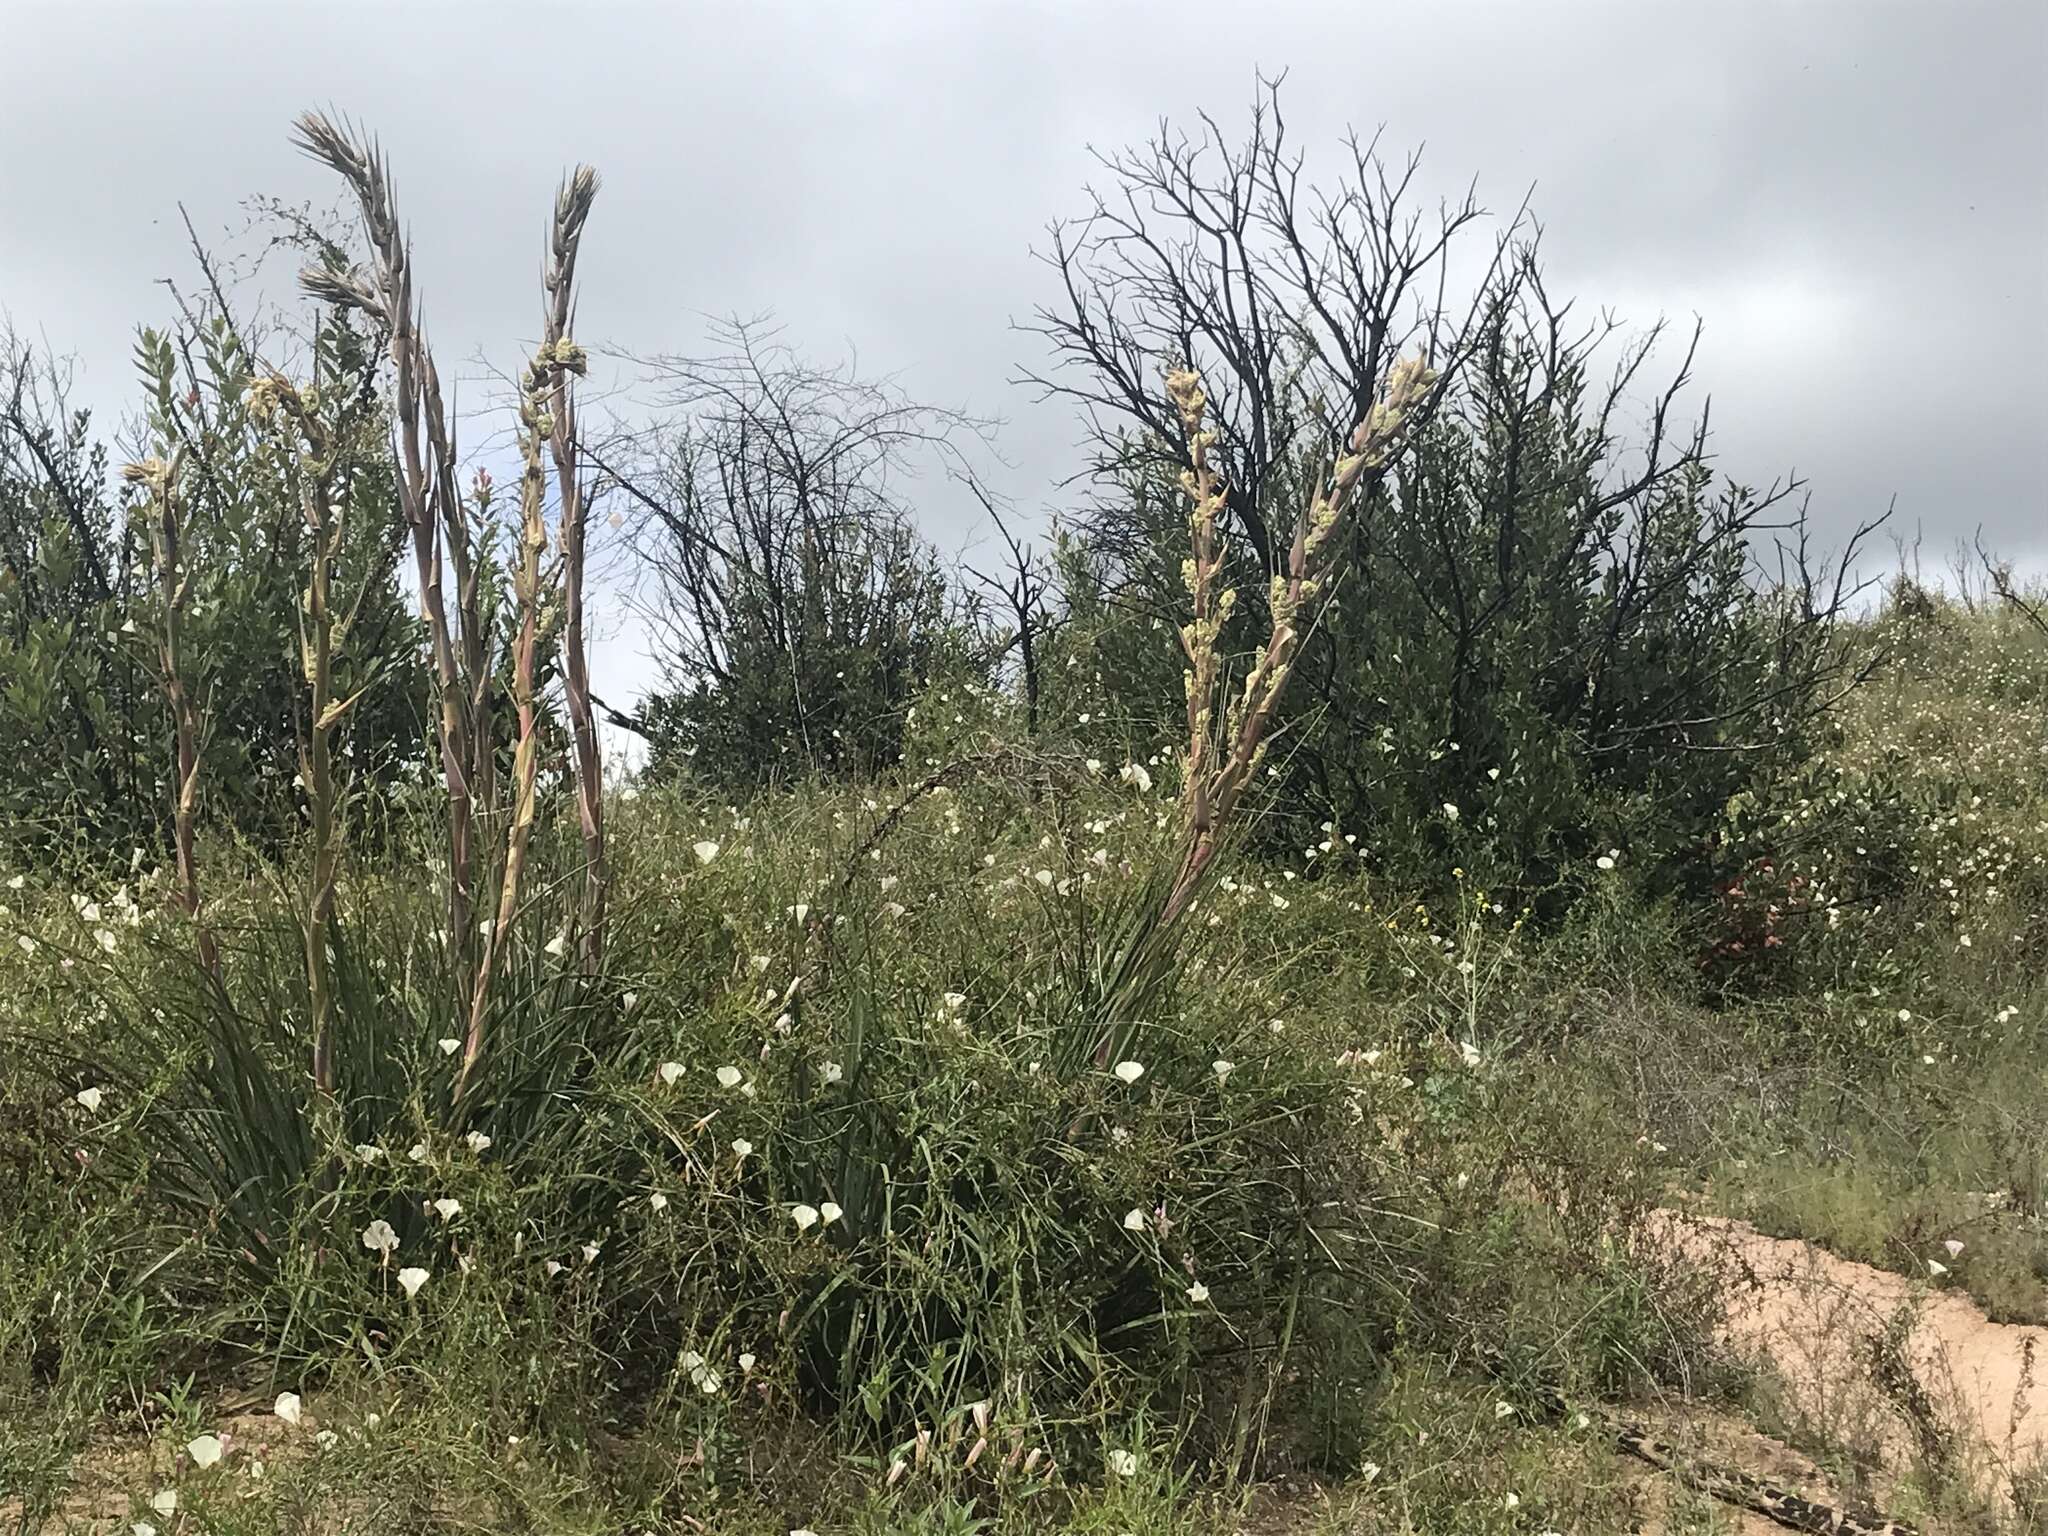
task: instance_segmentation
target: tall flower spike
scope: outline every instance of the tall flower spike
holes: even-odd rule
[[[1312,627],[1331,588],[1344,518],[1368,478],[1383,473],[1425,408],[1438,376],[1425,358],[1401,358],[1390,371],[1380,396],[1357,424],[1327,480],[1319,482],[1297,524],[1284,571],[1274,575],[1268,601],[1273,625],[1233,703],[1221,685],[1220,634],[1234,595],[1219,588],[1224,557],[1217,531],[1225,490],[1209,459],[1216,435],[1206,425],[1207,400],[1197,375],[1184,367],[1168,373],[1165,387],[1186,435],[1189,464],[1181,483],[1190,500],[1191,558],[1186,567],[1193,616],[1181,635],[1189,666],[1187,677],[1189,734],[1181,867],[1161,912],[1169,925],[1194,898],[1264,752],[1305,633]]]

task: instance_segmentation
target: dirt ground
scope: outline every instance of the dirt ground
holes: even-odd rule
[[[1728,1280],[1727,1337],[1737,1351],[1768,1366],[1782,1394],[1787,1421],[1833,1443],[1865,1446],[1894,1468],[1930,1456],[1948,1456],[1960,1472],[2008,1489],[2013,1472],[2048,1459],[2048,1329],[1995,1323],[1962,1291],[1942,1288],[1940,1279],[1914,1280],[1842,1259],[1805,1242],[1768,1237],[1742,1222],[1700,1216],[1671,1216],[1666,1231],[1678,1252],[1723,1274]],[[1896,1372],[1885,1386],[1874,1343],[1890,1335],[1918,1393]]]

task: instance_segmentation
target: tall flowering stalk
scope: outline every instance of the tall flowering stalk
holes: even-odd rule
[[[302,274],[302,285],[317,298],[362,309],[383,325],[394,370],[393,404],[399,457],[398,500],[410,536],[435,682],[438,746],[447,796],[449,944],[463,982],[475,906],[476,820],[491,803],[492,743],[487,716],[491,673],[489,650],[480,615],[480,584],[456,487],[456,460],[437,371],[419,325],[406,239],[395,209],[387,164],[372,144],[359,141],[317,112],[298,118],[294,137],[302,150],[340,173],[356,195],[375,268],[370,279],[316,268]],[[456,577],[459,623],[451,620],[443,583],[443,542]]]
[[[572,406],[568,376],[585,374],[588,355],[569,338],[575,260],[582,230],[598,186],[596,172],[579,165],[564,182],[556,201],[546,282],[548,305],[543,343],[520,377],[519,437],[522,458],[519,553],[512,576],[520,624],[513,654],[512,702],[519,722],[512,769],[511,805],[495,916],[490,922],[476,972],[454,1098],[459,1105],[485,1048],[489,995],[496,967],[515,921],[535,817],[539,750],[538,659],[555,621],[552,584],[542,568],[548,540],[545,510],[547,477],[542,445],[550,444],[560,487],[565,576],[573,570],[575,611],[569,694],[573,714],[580,693],[584,715],[577,735],[579,804],[591,866],[587,891],[595,890],[594,910],[601,922],[603,881],[601,814],[594,808],[599,786],[594,734],[589,734],[587,658],[583,658],[581,626],[583,513],[571,417],[564,421],[554,413]],[[572,560],[569,542],[573,529],[576,542]],[[587,963],[596,954],[586,946]]]
[[[518,436],[522,454],[520,539],[512,577],[520,624],[514,645],[511,695],[518,726],[512,769],[512,799],[495,916],[488,921],[472,988],[462,1056],[452,1095],[459,1106],[485,1047],[489,996],[496,967],[514,924],[535,815],[539,749],[538,662],[550,616],[543,611],[549,595],[542,565],[548,541],[544,511],[546,476],[542,455],[549,428],[546,405],[552,387],[553,351],[546,344],[521,374]]]
[[[565,696],[573,737],[579,822],[586,860],[582,916],[581,959],[586,970],[597,970],[603,959],[608,874],[604,838],[601,757],[594,723],[584,622],[587,510],[579,475],[573,378],[583,376],[588,360],[571,338],[574,269],[581,231],[599,183],[594,170],[582,165],[566,179],[558,193],[551,242],[551,261],[545,277],[547,305],[542,355],[548,359],[552,383],[548,399],[549,442],[556,475],[563,582]]]
[[[199,959],[210,976],[219,980],[219,957],[212,933],[204,918],[196,857],[196,826],[204,725],[186,673],[183,640],[183,618],[190,594],[190,578],[184,567],[178,485],[186,453],[180,446],[168,461],[154,458],[124,466],[123,479],[144,489],[150,499],[149,533],[152,556],[161,597],[161,621],[157,639],[159,672],[173,726],[177,778],[172,813],[178,899],[194,925]]]
[[[1208,456],[1216,435],[1205,426],[1208,403],[1197,374],[1184,369],[1169,373],[1165,384],[1189,443],[1191,466],[1181,484],[1190,501],[1191,556],[1185,568],[1193,612],[1180,637],[1186,657],[1189,739],[1183,803],[1184,845],[1162,912],[1162,926],[1170,926],[1197,894],[1251,779],[1264,759],[1277,708],[1295,667],[1302,639],[1327,600],[1341,543],[1337,536],[1353,503],[1386,469],[1430,395],[1437,373],[1420,357],[1402,360],[1393,367],[1381,397],[1355,429],[1327,479],[1319,478],[1311,503],[1297,522],[1285,571],[1271,578],[1271,630],[1240,690],[1233,695],[1222,683],[1221,634],[1237,596],[1223,581],[1224,544],[1217,527],[1226,491]]]
[[[1385,469],[1427,404],[1437,375],[1426,361],[1411,358],[1395,365],[1380,399],[1355,429],[1328,477],[1319,479],[1309,506],[1298,521],[1284,572],[1273,577],[1270,591],[1271,629],[1240,689],[1228,686],[1220,645],[1238,595],[1225,583],[1225,545],[1218,526],[1227,492],[1209,456],[1217,438],[1206,426],[1207,398],[1194,371],[1170,371],[1165,386],[1188,439],[1190,465],[1180,482],[1189,502],[1190,555],[1183,569],[1192,607],[1179,637],[1185,655],[1188,732],[1180,851],[1169,875],[1141,902],[1126,933],[1109,955],[1095,1024],[1077,1047],[1100,1069],[1128,1054],[1147,1004],[1177,962],[1178,920],[1197,896],[1218,855],[1264,753],[1304,635],[1317,618],[1334,579],[1344,517],[1361,494]]]
[[[576,784],[587,869],[581,906],[582,957],[586,970],[602,963],[606,884],[601,765],[594,723],[584,622],[586,523],[571,379],[587,371],[586,353],[571,339],[576,255],[599,179],[589,167],[577,166],[558,191],[552,222],[542,345],[520,377],[519,411],[522,466],[518,547],[511,574],[520,623],[513,643],[511,701],[518,720],[508,807],[499,808],[492,703],[498,659],[482,609],[485,556],[475,543],[456,481],[457,458],[438,371],[421,334],[406,241],[395,211],[388,170],[376,147],[314,112],[295,124],[298,146],[339,173],[355,192],[374,261],[372,275],[318,269],[301,274],[304,287],[318,298],[362,309],[382,325],[394,368],[400,507],[411,537],[439,704],[438,743],[448,797],[449,937],[466,1034],[454,1097],[461,1101],[484,1050],[490,991],[519,903],[536,810],[540,726],[539,663],[557,618],[552,575],[543,569],[547,547],[545,446],[553,461],[560,507],[567,702],[575,748]],[[490,869],[480,852],[503,810],[503,866]],[[478,475],[478,517],[489,517],[489,478]],[[455,580],[453,612],[444,590],[444,558]],[[482,889],[496,875],[495,899]]]
[[[345,403],[327,420],[327,399],[318,380],[302,390],[275,374],[252,385],[249,398],[251,417],[281,432],[286,480],[297,498],[308,536],[310,564],[299,612],[301,666],[308,700],[307,727],[301,745],[301,774],[307,799],[312,849],[306,908],[305,959],[311,1011],[313,1081],[320,1093],[331,1096],[336,1088],[333,1043],[336,998],[329,955],[344,840],[343,787],[335,768],[335,738],[362,692],[342,697],[336,689],[336,664],[368,587],[359,587],[353,601],[344,604],[334,588],[344,556],[348,497],[340,482],[340,460],[349,436],[351,412]]]

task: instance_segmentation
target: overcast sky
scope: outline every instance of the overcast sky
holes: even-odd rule
[[[1204,108],[1238,128],[1260,71],[1286,71],[1290,126],[1315,163],[1349,124],[1424,150],[1433,187],[1476,180],[1488,206],[1510,210],[1533,182],[1554,287],[1636,319],[1704,317],[1700,385],[1712,393],[1722,467],[1755,482],[1794,467],[1810,478],[1822,530],[1834,535],[1897,496],[1899,532],[1922,531],[1934,561],[1974,530],[2036,569],[2048,555],[2048,0],[1631,1],[1092,3],[524,4],[0,0],[0,311],[82,363],[80,400],[109,412],[127,407],[133,327],[167,310],[157,277],[191,275],[178,203],[211,241],[245,228],[250,193],[333,204],[334,186],[286,140],[295,112],[329,105],[374,128],[392,159],[438,355],[512,365],[536,329],[541,226],[560,170],[582,158],[606,177],[584,244],[580,340],[650,352],[700,349],[704,314],[774,310],[807,351],[858,353],[918,396],[1003,417],[1001,482],[1027,508],[1055,506],[1080,433],[1069,410],[1007,382],[1041,345],[1012,328],[1048,290],[1033,254],[1048,220],[1085,211],[1091,147],[1116,148]],[[628,695],[646,671],[636,634],[622,632],[599,655],[612,693]],[[974,534],[963,498],[933,485],[928,530],[953,549]]]

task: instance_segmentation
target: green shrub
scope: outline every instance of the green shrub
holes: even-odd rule
[[[656,374],[670,390],[678,416],[655,430],[638,501],[643,510],[638,547],[656,586],[655,618],[663,685],[640,704],[634,723],[650,741],[649,781],[688,779],[734,789],[805,780],[814,775],[857,782],[902,761],[906,718],[914,695],[936,678],[985,674],[989,667],[973,609],[916,523],[899,483],[931,457],[951,471],[963,462],[953,440],[980,429],[966,417],[911,401],[890,381],[862,378],[851,363],[813,366],[764,323],[732,319],[713,328],[727,355],[658,361]]]

